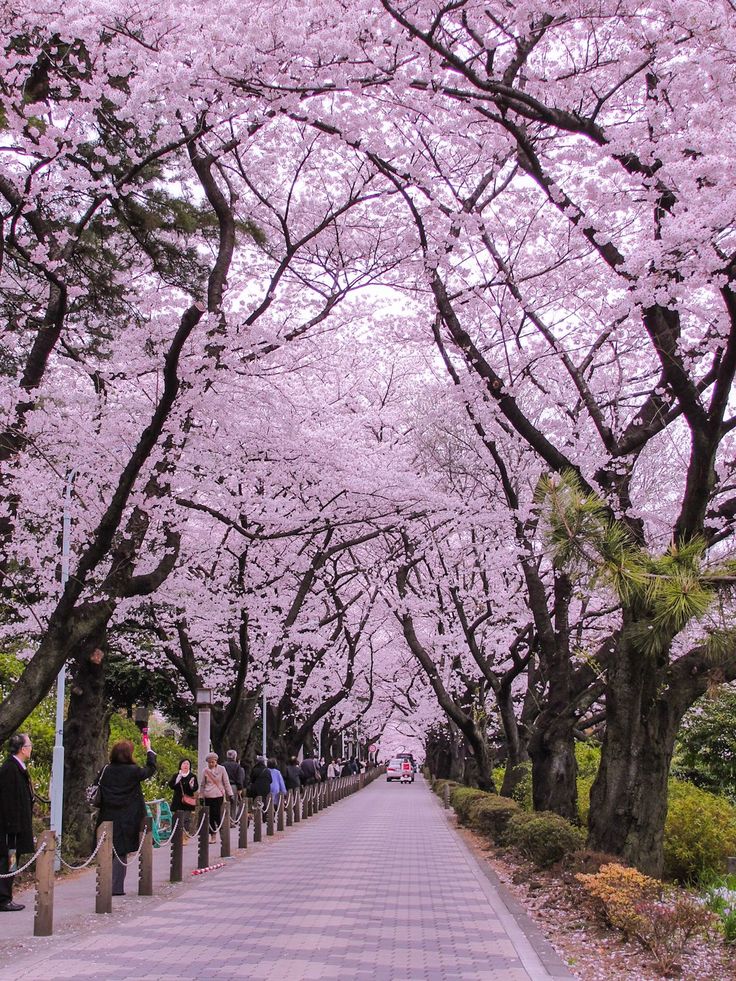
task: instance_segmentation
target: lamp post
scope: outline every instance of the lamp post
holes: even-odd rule
[[[198,775],[200,779],[206,765],[206,757],[210,750],[210,732],[212,697],[212,689],[205,687],[201,687],[196,689],[195,700],[198,711]]]
[[[61,866],[60,849],[63,821],[64,755],[64,747],[63,743],[64,729],[66,664],[63,664],[57,676],[55,728],[55,740],[52,759],[50,829],[56,833],[57,846],[54,859],[55,871],[59,871]],[[62,596],[69,577],[70,538],[71,522],[71,502],[76,470],[72,469],[67,474],[65,485],[62,519],[61,589]]]
[[[264,758],[267,758],[267,700],[265,686],[262,695],[262,754]]]

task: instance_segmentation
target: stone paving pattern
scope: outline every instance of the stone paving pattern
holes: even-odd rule
[[[548,977],[570,978],[556,956],[537,937],[533,947],[452,825],[437,799],[419,779],[413,786],[380,781],[274,838],[251,847],[223,869],[197,878],[176,895],[126,919],[105,923],[80,936],[48,938],[30,954],[18,954],[0,964],[1,981],[81,981],[85,979],[156,981],[167,979],[252,979],[263,981],[330,979],[377,981],[540,981]]]

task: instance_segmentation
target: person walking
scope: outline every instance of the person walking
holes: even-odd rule
[[[190,759],[184,758],[179,761],[179,771],[168,781],[168,785],[173,791],[171,807],[173,814],[180,810],[187,813],[184,819],[184,829],[188,834],[190,830],[191,814],[196,809],[196,796],[199,784],[196,774],[192,771]]]
[[[311,785],[319,782],[321,778],[319,770],[319,765],[317,760],[311,757],[305,757],[302,761],[300,769],[301,773],[301,782],[303,786],[307,785]]]
[[[301,786],[300,769],[297,757],[292,756],[284,769],[284,782],[287,791],[299,790]]]
[[[5,875],[14,871],[21,864],[20,860],[23,853],[32,853],[34,849],[32,821],[33,789],[27,767],[32,753],[32,742],[27,733],[15,733],[9,738],[9,757],[0,768],[0,874]],[[22,911],[26,906],[13,902],[13,889],[14,877],[0,878],[0,912]]]
[[[330,762],[327,768],[327,780],[333,780],[340,776],[341,763],[339,759]]]
[[[258,756],[251,773],[251,779],[249,789],[249,797],[252,799],[259,797],[264,801],[270,792],[271,788],[272,776],[270,771],[266,764],[266,759],[262,756]]]
[[[270,790],[273,800],[274,808],[277,809],[279,805],[280,795],[286,793],[286,788],[284,779],[279,769],[275,758],[268,759],[268,764],[271,775],[271,781]]]
[[[145,804],[141,784],[156,772],[156,755],[151,748],[148,736],[143,734],[141,741],[148,757],[145,767],[138,766],[133,759],[133,742],[126,740],[116,742],[111,749],[109,762],[98,775],[96,782],[100,787],[102,799],[97,824],[98,828],[102,822],[111,821],[113,825],[113,849],[112,894],[119,896],[124,895],[124,886],[127,867],[127,854],[137,851],[140,841],[140,833],[145,823]]]
[[[218,755],[212,751],[206,757],[207,766],[203,772],[200,784],[200,795],[204,800],[205,805],[208,809],[209,821],[210,843],[214,844],[216,840],[216,835],[221,822],[222,806],[226,797],[231,800],[234,795],[227,772],[224,766],[218,763]]]
[[[245,783],[245,772],[243,768],[237,760],[237,752],[231,748],[226,754],[226,759],[223,765],[228,775],[233,792],[233,796],[230,807],[231,811],[230,815],[231,827],[237,827],[237,814],[240,800],[242,796]]]

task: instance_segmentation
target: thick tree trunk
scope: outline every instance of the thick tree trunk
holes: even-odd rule
[[[65,753],[63,835],[74,843],[81,855],[89,854],[94,844],[94,830],[91,816],[86,803],[85,789],[92,782],[107,759],[111,710],[104,688],[104,659],[94,653],[90,655],[81,656],[73,663],[67,719],[64,728]]]
[[[526,773],[525,763],[530,759],[525,734],[520,726],[515,713],[511,685],[501,688],[496,697],[504,733],[507,755],[504,776],[500,792],[502,796],[512,797],[515,789]]]
[[[238,754],[238,759],[242,758],[245,753],[255,722],[259,703],[259,699],[257,695],[244,694],[239,701],[237,708],[227,725],[223,727],[220,721],[213,717],[212,734],[212,741],[214,749],[222,761],[228,749],[235,749]]]
[[[529,751],[532,761],[532,783],[534,811],[552,811],[573,822],[578,822],[577,791],[577,765],[574,748],[573,722],[563,716],[556,720],[546,718],[550,713],[546,710],[538,719],[529,744]]]
[[[682,716],[697,693],[682,698],[668,685],[668,666],[664,654],[658,657],[642,651],[633,634],[637,625],[632,617],[625,615],[619,648],[609,667],[606,697],[606,729],[602,747],[601,765],[592,789],[589,825],[589,846],[593,849],[619,855],[649,875],[661,876],[663,868],[663,838],[667,807],[668,779],[675,740]]]

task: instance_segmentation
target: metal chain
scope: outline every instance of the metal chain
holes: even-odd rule
[[[116,852],[114,844],[112,848],[113,856],[119,863],[127,868],[130,865],[139,857],[148,831],[147,827],[143,832],[138,849],[129,857],[127,861],[123,861]]]
[[[198,836],[208,816],[208,810],[204,808],[204,813],[197,829],[193,832],[189,833],[190,839]]]
[[[179,824],[179,819],[177,818],[172,827],[169,836],[166,841],[159,844],[159,849],[167,847],[172,844],[173,838]]]
[[[35,853],[23,867],[17,868],[13,871],[5,874],[0,874],[0,879],[12,878],[27,870],[44,851],[46,850],[47,846],[46,842],[43,842]]]
[[[236,824],[239,824],[246,806],[244,801],[239,810],[236,814],[233,820]]]
[[[67,863],[59,854],[60,861],[68,870],[75,871],[81,870],[87,867],[93,860],[96,856],[107,835],[107,831],[105,830],[101,834],[94,850],[89,857],[83,864],[77,866]]]

